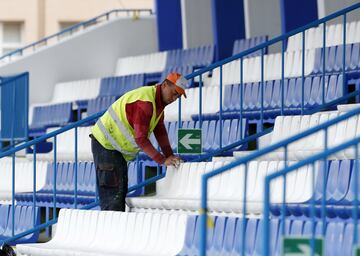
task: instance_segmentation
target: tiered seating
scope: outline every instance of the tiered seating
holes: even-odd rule
[[[278,116],[275,120],[274,130],[271,135],[271,145],[289,137],[318,125],[336,117],[340,115],[342,112],[333,111],[331,112],[320,112],[312,115],[294,116]],[[288,159],[295,160],[302,160],[316,153],[319,153],[324,150],[324,131],[320,131],[316,133],[295,142],[288,146]],[[359,135],[359,130],[358,126],[360,123],[357,116],[356,116],[332,126],[328,130],[328,147],[333,147],[354,138]],[[330,156],[329,159],[354,159],[354,149],[347,149]],[[266,155],[262,158],[281,160],[284,158],[284,152],[282,148]],[[241,157],[242,153],[235,152],[234,155]]]
[[[71,207],[75,201],[74,193],[75,189],[75,180],[76,166],[74,162],[58,162],[56,166],[56,195],[57,207]],[[86,205],[94,202],[96,193],[96,174],[93,162],[77,162],[77,202],[78,206]],[[37,206],[52,207],[53,205],[54,193],[54,163],[48,163],[46,172],[44,175],[46,178],[45,184],[36,192],[35,197]],[[138,184],[142,181],[144,175],[140,172],[143,172],[141,161],[138,169],[136,162],[129,162],[128,169],[128,181],[129,187]],[[15,196],[16,201],[20,204],[32,205],[33,201],[33,192],[28,193],[17,193]],[[138,196],[144,193],[144,189],[139,189],[130,193],[129,196]]]
[[[112,96],[121,96],[127,92],[131,90],[135,89],[144,85],[144,74],[138,74],[134,75],[129,75],[116,77],[112,77],[102,78],[100,86],[99,97]]]
[[[268,81],[264,84],[263,91],[264,98],[263,105],[261,103],[261,82],[247,83],[243,84],[243,99],[242,108],[244,117],[255,118],[259,118],[261,109],[263,106],[263,113],[265,118],[277,116],[281,113],[281,101],[282,87],[281,80]],[[302,100],[302,78],[284,79],[284,114],[298,114],[301,112]],[[308,109],[317,107],[323,104],[322,97],[322,77],[316,76],[314,77],[306,77],[304,80],[304,109]],[[239,117],[240,107],[240,91],[241,85],[236,84],[225,86],[223,104],[224,117]],[[342,75],[333,75],[331,76],[325,76],[325,90],[324,94],[325,102],[329,102],[345,95],[346,89],[343,85],[343,80]],[[210,114],[206,115],[206,119],[216,118],[218,114]]]
[[[32,122],[29,128],[31,136],[36,136],[40,134],[43,134],[45,129],[51,127],[62,126],[67,124],[73,121],[72,108],[72,103],[61,103],[45,106],[40,106],[34,107],[32,118]]]
[[[222,120],[222,124],[223,128],[222,133],[222,147],[229,145],[245,137],[245,134],[247,134],[247,123],[245,119],[241,123],[239,119],[230,119],[226,120]],[[204,152],[211,152],[216,150],[220,148],[220,121],[216,120],[209,121],[205,119],[202,123],[202,143]],[[177,132],[178,122],[170,122],[166,124],[171,147],[176,153],[177,149]],[[200,128],[200,121],[183,121],[182,124],[182,128],[187,129]],[[240,125],[243,125],[243,134],[240,134]]]
[[[30,115],[29,120],[31,120],[30,128],[29,130],[30,136],[38,136],[43,134],[45,129],[50,127],[66,125],[68,123],[75,120],[72,112],[73,108],[83,108],[84,103],[86,105],[88,99],[94,98],[98,96],[100,87],[100,79],[88,79],[90,80],[70,81],[72,82],[59,83],[55,85],[53,96],[51,100],[47,103],[38,104],[30,106]]]
[[[239,39],[234,41],[232,56],[240,53],[244,51],[254,47],[258,45],[267,41],[267,36],[256,36],[258,37],[254,37],[247,39]],[[257,51],[248,55],[248,57],[252,57],[256,56],[261,55],[261,51]],[[265,55],[267,52],[268,51],[265,51]]]
[[[312,28],[305,31],[305,48],[308,49],[319,48],[323,47],[323,25],[318,27]],[[339,24],[334,24],[326,26],[326,46],[334,46],[343,44],[343,24],[341,23]],[[360,21],[354,21],[346,24],[346,44],[360,43]],[[298,33],[288,39],[287,51],[294,51],[302,49],[302,33]]]
[[[166,67],[171,68],[185,66],[190,66],[196,68],[198,68],[210,65],[214,60],[214,46],[212,45],[201,46],[201,47],[185,49],[180,49],[168,51],[167,56]]]
[[[226,217],[214,216],[214,228],[208,228],[207,251],[207,255],[242,255],[242,250],[245,249],[245,255],[261,255],[263,252],[262,243],[263,239],[263,221],[258,219],[247,218],[245,225],[245,244],[242,243],[243,218]],[[352,222],[335,219],[328,219],[326,223],[326,233],[324,239],[324,255],[344,255],[349,256],[353,255],[353,242],[354,226]],[[188,217],[185,242],[184,248],[178,255],[197,255],[199,251],[199,235],[200,218],[196,216]],[[285,235],[289,237],[297,237],[302,236],[307,237],[311,237],[312,231],[312,223],[311,219],[286,219],[284,224],[285,226]],[[270,255],[281,255],[282,248],[281,219],[273,218],[270,221]],[[315,219],[315,236],[320,237],[323,225],[319,219]],[[354,232],[360,233],[360,229]]]
[[[186,215],[180,214],[152,213],[127,213],[108,211],[87,211],[62,209],[60,212],[56,233],[52,240],[43,244],[39,244],[17,245],[17,251],[18,255],[66,255],[70,254],[83,255],[152,255],[175,255],[181,250],[185,239]]]
[[[72,129],[63,133],[62,133],[57,136],[57,161],[66,160],[70,160],[75,161],[75,131],[76,130]],[[92,159],[91,145],[91,141],[89,137],[91,127],[78,127],[78,161],[91,161]],[[52,150],[51,152],[42,154],[37,154],[37,158],[40,159],[52,161],[54,155]],[[47,130],[47,134],[52,131],[57,130],[57,128],[52,128]],[[29,159],[33,155],[28,155]]]
[[[75,179],[75,163],[71,162],[61,162],[57,164],[56,171],[56,198],[58,207],[68,207],[74,203]],[[77,166],[78,173],[77,182],[77,203],[80,205],[85,205],[95,201],[96,180],[95,175],[95,169],[92,162],[79,162]],[[52,162],[47,165],[46,181],[45,185],[36,194],[36,201],[38,206],[53,206],[54,186],[54,166]],[[15,199],[22,204],[32,204],[33,200],[33,193],[17,193]]]
[[[135,89],[145,84],[144,74],[139,74],[135,75],[131,75],[116,77],[111,77],[103,78],[101,81],[99,95],[97,98],[88,100],[87,105],[87,116],[90,116],[94,114],[107,109],[116,99],[124,94],[128,91]]]
[[[67,255],[71,252],[76,255],[193,255],[198,255],[200,244],[199,234],[200,230],[200,217],[175,213],[132,213],[88,211],[62,209],[60,212],[57,231],[55,237],[49,242],[42,244],[25,244],[17,246],[17,255]],[[207,246],[207,255],[240,255],[245,248],[245,255],[260,255],[263,251],[262,245],[263,229],[263,220],[252,218],[245,218],[245,244],[242,243],[243,221],[242,217],[211,216],[214,227],[208,227]],[[336,219],[328,219],[325,224],[326,228],[324,245],[325,255],[352,255],[352,240],[354,232],[353,222]],[[280,255],[282,246],[282,230],[280,226],[284,225],[285,235],[289,237],[311,236],[313,228],[312,220],[307,218],[300,219],[294,218],[286,219],[284,224],[279,218],[271,218],[270,223],[270,255]],[[315,219],[315,236],[321,236],[323,224],[319,219]],[[119,236],[125,238],[119,240]]]
[[[15,162],[15,193],[25,192],[29,192],[33,191],[33,165],[34,165],[32,161],[21,161],[19,160]],[[12,163],[11,159],[7,160],[8,159],[2,160],[0,163],[0,172],[1,176],[0,183],[0,202],[5,203],[9,203],[12,198]],[[47,162],[37,161],[36,166],[36,191],[40,190],[45,184],[45,178]]]
[[[167,52],[157,52],[159,53],[154,53],[143,55],[127,57],[119,58],[117,62],[115,73],[116,76],[122,76],[136,74],[142,74],[161,73],[164,69],[166,64],[167,56]]]
[[[200,208],[201,175],[219,168],[230,162],[218,161],[215,162],[185,163],[177,169],[169,167],[165,178],[157,182],[156,196],[135,197],[127,198],[128,205],[138,211],[142,211],[145,209],[182,209],[196,211]],[[208,210],[216,212],[243,213],[243,201],[245,166],[238,166],[229,171],[214,177],[210,181],[208,191]],[[249,213],[258,214],[262,212],[264,181],[265,176],[282,169],[284,166],[284,161],[252,161],[247,165],[248,173],[247,209]],[[298,170],[287,178],[287,203],[300,203],[307,202],[311,196],[311,184],[310,167],[305,167]],[[278,180],[272,187],[276,190],[272,195],[271,200],[274,204],[282,202],[282,181]],[[295,162],[288,162],[289,166]]]
[[[23,232],[27,231],[32,228],[36,225],[40,224],[40,213],[39,208],[35,208],[35,218],[36,222],[33,224],[34,218],[34,208],[31,206],[24,206],[17,205],[15,208],[15,216],[14,231],[15,235],[19,234]],[[12,207],[9,205],[0,205],[0,241],[12,237],[12,229],[13,225],[12,212]],[[39,235],[39,231],[35,231],[34,233],[28,235],[21,238],[16,241],[17,244],[26,243],[32,243],[37,242]],[[12,245],[15,243],[9,243]]]

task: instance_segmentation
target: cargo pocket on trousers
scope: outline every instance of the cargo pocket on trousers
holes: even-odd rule
[[[118,187],[119,185],[119,178],[115,167],[113,164],[105,163],[100,164],[99,162],[99,168],[98,175],[99,185],[105,187]]]

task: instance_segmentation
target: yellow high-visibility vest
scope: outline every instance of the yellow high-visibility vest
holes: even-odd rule
[[[156,119],[156,105],[155,101],[156,93],[156,86],[145,86],[128,92],[114,102],[92,128],[92,134],[103,147],[109,150],[116,150],[122,153],[126,161],[132,160],[140,150],[134,139],[134,130],[128,122],[126,114],[126,105],[140,100],[141,101],[152,102],[153,110],[148,133],[148,139],[158,123],[163,113],[163,111]]]

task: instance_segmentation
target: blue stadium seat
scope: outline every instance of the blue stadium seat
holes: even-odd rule
[[[97,113],[101,111],[104,111],[108,109],[110,105],[116,101],[118,97],[116,96],[107,96],[103,97],[99,97],[88,101],[87,112],[87,116],[90,116]],[[94,122],[95,124],[95,121]]]
[[[144,74],[137,74],[135,75],[130,75],[114,77],[110,77],[102,78],[101,82],[100,87],[99,97],[106,96],[120,96],[124,94],[128,91],[135,89],[144,85],[145,81],[145,77]]]
[[[56,127],[65,125],[73,121],[72,103],[63,103],[59,104],[56,104],[44,106],[40,106],[34,107],[33,114],[32,122],[29,129],[30,136],[36,136],[40,135],[45,132],[45,129],[51,127]]]
[[[360,68],[360,43],[355,43],[357,44],[353,44],[352,49],[351,56],[350,69],[355,70]]]
[[[185,239],[184,246],[179,255],[191,255],[193,248],[195,233],[195,227],[197,226],[198,218],[197,216],[191,215],[193,216],[188,216],[187,221],[185,236]]]
[[[0,205],[0,235],[2,235],[5,231],[7,226],[7,222],[9,215],[9,209],[10,205]]]
[[[248,49],[256,46],[267,41],[267,36],[257,36],[259,37],[254,37],[247,39],[241,39],[235,40],[233,46],[233,50],[232,55],[235,55],[240,53]],[[251,57],[260,55],[261,53],[261,51],[257,51],[255,52],[250,54],[246,57]],[[267,53],[267,49],[266,48],[265,53]]]
[[[75,188],[75,163],[71,162],[63,162],[57,163],[56,182],[56,199],[59,207],[67,207],[75,202],[74,194]],[[95,174],[95,168],[92,162],[78,162],[77,168],[78,172],[77,187],[77,203],[81,205],[89,204],[95,200],[96,179]],[[53,176],[54,178],[53,164],[49,162],[47,173],[45,186],[41,190],[36,193],[36,201],[38,206],[48,206],[52,205],[54,194],[54,189]],[[25,204],[31,204],[33,200],[33,193],[17,193],[15,196],[16,200]]]
[[[38,225],[40,222],[40,215],[39,208],[35,207],[35,223],[33,223],[34,209],[32,206],[27,206],[15,205],[15,214],[14,231],[15,235],[26,231],[30,229],[35,225]],[[6,219],[6,213],[3,217],[5,218],[3,220],[6,226],[4,230],[0,235],[0,240],[4,240],[12,237],[12,229],[13,225],[12,216],[12,211],[11,206],[8,206],[9,212]],[[35,232],[28,235],[19,239],[15,242],[11,242],[10,245],[13,245],[23,243],[32,243],[37,242],[39,235],[39,231],[35,231]]]
[[[214,60],[214,45],[206,45],[195,48],[185,49],[180,49],[172,50],[167,52],[167,56],[166,67],[167,69],[176,67],[189,66],[196,68],[207,66],[211,64]]]
[[[341,221],[337,222],[329,222],[327,226],[326,234],[325,239],[325,255],[333,256],[342,255],[341,246],[343,239],[344,233],[345,223]]]
[[[238,220],[238,218],[232,217],[228,217],[226,223],[224,235],[223,247],[221,251],[217,254],[220,255],[230,255],[233,249],[234,245],[234,240],[236,227]]]

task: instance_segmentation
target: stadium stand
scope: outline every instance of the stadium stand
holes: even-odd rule
[[[359,138],[360,130],[360,114],[355,115],[238,165],[229,167],[234,163],[304,132],[342,117],[359,108],[359,104],[325,105],[348,96],[351,85],[356,93],[360,85],[360,21],[346,23],[346,45],[343,47],[343,24],[326,25],[326,48],[322,50],[322,25],[305,30],[305,63],[302,71],[302,32],[290,37],[284,55],[284,70],[282,75],[282,53],[268,53],[268,46],[263,48],[264,70],[261,65],[261,51],[255,51],[243,57],[243,84],[240,75],[241,59],[236,59],[221,66],[222,75],[219,66],[203,72],[203,85],[193,76],[186,89],[187,99],[173,104],[165,109],[165,123],[172,149],[177,152],[177,128],[202,128],[203,161],[183,155],[188,161],[177,167],[168,167],[162,178],[156,181],[156,194],[145,195],[144,183],[146,166],[156,166],[141,153],[138,158],[139,162],[130,162],[128,174],[130,191],[127,199],[128,211],[123,213],[110,211],[67,209],[60,210],[55,234],[49,242],[38,244],[39,228],[14,242],[18,255],[199,255],[203,248],[207,255],[266,255],[282,255],[283,237],[324,237],[324,255],[351,255],[360,230],[357,221],[359,150],[358,144],[307,162],[312,157]],[[180,49],[127,57],[118,58],[113,77],[58,83],[55,88],[52,100],[47,103],[32,106],[31,135],[36,136],[56,131],[61,127],[105,110],[119,97],[128,91],[155,81],[162,81],[168,72],[177,71],[190,76],[197,69],[211,65],[214,61],[215,44],[188,49]],[[73,124],[77,130],[71,129],[57,135],[56,160],[54,165],[54,148],[49,152],[36,155],[36,193],[33,194],[33,154],[28,154],[22,162],[16,157],[15,201],[15,235],[40,224],[40,207],[76,208],[96,204],[96,178],[89,137],[90,127],[97,119],[90,119],[80,125]],[[9,203],[12,198],[12,159],[0,161],[0,169],[4,178],[0,179],[0,203]],[[4,204],[0,206],[0,242],[12,237],[12,207]],[[267,35],[234,41],[232,55],[237,55],[267,41]],[[257,147],[254,151],[245,139],[252,136],[249,125],[255,123],[262,128],[264,120],[274,124],[271,132],[263,136],[257,136]],[[269,216],[266,215],[266,180],[289,167],[294,167],[292,171],[270,183]],[[202,207],[203,178],[218,172],[207,181],[207,208]],[[149,140],[157,147],[156,139],[152,135]],[[75,154],[75,136],[77,136],[77,153]],[[264,238],[266,236],[269,248],[265,248]],[[208,233],[202,233],[204,222]],[[357,97],[351,97],[351,102],[358,102]],[[200,114],[200,92],[202,96]],[[267,221],[270,229],[265,230]],[[304,165],[294,168],[300,163]]]

